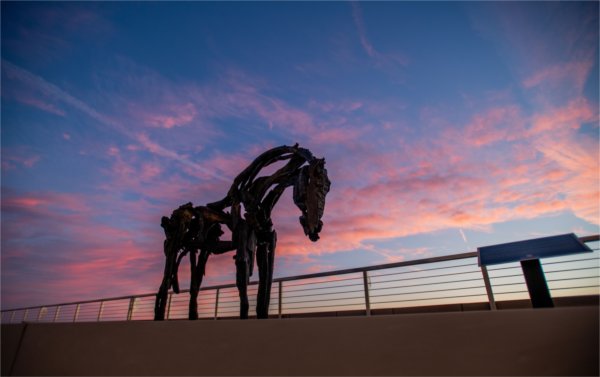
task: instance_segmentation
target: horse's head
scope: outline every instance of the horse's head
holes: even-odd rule
[[[319,239],[319,234],[322,229],[323,223],[321,219],[324,213],[325,202],[325,198],[330,189],[330,181],[328,177],[324,159],[312,159],[308,166],[304,166],[301,170],[297,181],[294,187],[294,201],[296,206],[303,212],[299,219],[305,234],[314,242]]]

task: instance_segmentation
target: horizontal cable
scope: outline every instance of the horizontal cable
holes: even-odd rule
[[[593,285],[591,286],[577,286],[573,287],[555,288],[550,289],[552,290],[567,290],[578,289],[595,288],[600,288],[600,285]]]
[[[219,315],[221,314],[238,313],[239,313],[239,310],[229,310],[223,311],[219,310]]]
[[[220,300],[222,298],[239,297],[239,293],[237,291],[231,294],[220,294],[219,296]],[[257,294],[259,292],[247,292],[249,296],[252,296]],[[273,291],[272,292],[273,294]]]
[[[326,295],[332,295],[348,293],[360,292],[364,292],[364,288],[360,290],[349,290],[338,292],[328,292],[322,293],[306,294],[289,296],[285,294],[283,296],[284,299],[290,298],[301,297],[308,297]]]
[[[490,279],[498,279],[514,277],[524,277],[524,275],[522,274],[514,274],[512,275],[494,276],[490,276]]]
[[[404,302],[426,301],[438,300],[447,299],[463,298],[468,297],[483,297],[487,295],[484,293],[482,294],[461,295],[455,296],[447,296],[428,298],[413,299],[405,300],[395,300],[387,301],[371,302],[372,305],[375,304],[391,303]]]
[[[288,308],[284,306],[281,310],[299,310],[304,309],[323,308],[334,308],[338,307],[355,306],[359,306],[362,304],[339,304],[334,306],[330,305],[308,306],[304,307],[298,307]],[[363,309],[364,307],[364,303],[362,303]]]
[[[594,276],[576,277],[571,278],[555,279],[548,279],[547,282],[568,281],[572,280],[591,279],[596,278],[596,279],[600,278],[599,274]]]
[[[519,265],[515,266],[499,267],[488,267],[488,272],[499,271],[499,270],[516,269],[521,269],[521,266]]]
[[[573,269],[557,270],[543,271],[546,273],[550,273],[569,272],[578,271],[589,270],[598,269],[599,267],[595,266],[597,267],[590,267]]]
[[[427,283],[417,284],[405,285],[389,287],[381,288],[371,288],[368,290],[373,291],[382,290],[395,289],[402,288],[415,287],[431,285],[435,285],[452,283],[456,283],[472,281],[482,281],[482,280],[481,276],[480,278],[469,279],[465,279],[449,281],[437,282]]]
[[[327,289],[333,289],[346,287],[357,286],[362,286],[365,284],[362,282],[358,283],[352,284],[347,284],[329,287],[317,287],[301,289],[289,290],[284,289],[282,292],[283,295],[286,295],[288,293],[299,292],[316,290]]]
[[[332,280],[314,282],[310,282],[297,284],[284,284],[283,287],[284,289],[288,289],[292,287],[298,286],[302,286],[316,284],[327,284],[337,282],[339,281],[356,280],[362,279],[362,277],[350,277],[352,278],[347,278]]]
[[[360,297],[337,298],[325,299],[307,300],[291,301],[287,301],[287,300],[283,303],[288,304],[302,303],[309,302],[316,302],[331,301],[350,300],[354,300],[359,299],[364,300],[364,296],[360,296]]]
[[[232,300],[219,300],[219,305],[221,305],[223,303],[236,303],[240,301],[239,299],[236,299]]]
[[[459,272],[455,273],[443,274],[431,276],[424,276],[408,278],[390,280],[380,281],[371,281],[370,284],[377,284],[393,282],[402,281],[418,280],[427,279],[437,278],[447,276],[465,275],[467,274],[480,273],[480,270],[475,270],[477,271]]]
[[[492,284],[492,287],[509,286],[518,285],[522,285],[526,284],[525,281],[521,281],[521,282],[510,283],[496,284]]]
[[[373,298],[375,297],[396,296],[400,296],[414,294],[431,293],[449,291],[463,290],[470,289],[480,289],[485,288],[485,286],[477,285],[479,286],[464,287],[458,288],[442,289],[426,291],[418,291],[399,293],[393,293],[378,295],[371,295],[369,296]]]
[[[449,266],[439,267],[428,269],[422,269],[410,271],[402,271],[383,274],[370,275],[368,276],[372,278],[375,277],[387,276],[403,274],[418,273],[437,270],[462,267],[474,266],[473,262],[468,264],[464,264],[453,266]]]
[[[568,263],[585,261],[600,260],[600,258],[585,258],[587,259],[568,260],[562,261],[546,262],[542,262],[543,265],[562,264]],[[490,272],[509,269],[521,269],[521,265],[515,265],[517,266],[497,267],[488,267],[488,272]]]
[[[579,259],[560,261],[548,262],[543,262],[543,265],[561,264],[568,263],[580,262],[587,261],[591,261],[596,260],[596,261],[600,260],[600,258],[596,257],[593,258]]]
[[[514,294],[521,293],[528,293],[528,291],[526,290],[520,290],[518,291],[500,292],[494,292],[494,295]]]

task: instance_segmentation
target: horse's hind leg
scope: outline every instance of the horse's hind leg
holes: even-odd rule
[[[248,236],[249,230],[245,222],[241,221],[237,227],[237,249],[235,257],[236,273],[236,285],[239,291],[240,303],[240,319],[248,319],[249,304],[247,292],[247,287],[249,282],[250,272],[250,267],[248,251],[247,252],[248,244]]]
[[[268,306],[269,308],[268,299],[268,270],[269,266],[268,259],[268,245],[265,243],[259,242],[256,253],[259,276],[259,284],[257,298],[257,305],[256,310],[258,319],[268,318]]]
[[[239,293],[240,301],[240,319],[248,319],[249,303],[247,292],[247,289],[249,277],[249,267],[247,262],[243,258],[239,258],[236,254],[236,285],[238,289]]]
[[[190,290],[189,313],[189,320],[195,320],[198,318],[197,309],[197,298],[200,284],[198,276],[197,260],[196,256],[196,252],[197,251],[193,250],[189,252],[190,258],[191,277]]]
[[[257,262],[259,269],[259,284],[257,302],[257,317],[260,319],[264,319],[268,318],[269,305],[270,301],[270,296],[272,281],[274,256],[276,240],[276,232],[272,231],[267,237],[261,239],[257,248]]]

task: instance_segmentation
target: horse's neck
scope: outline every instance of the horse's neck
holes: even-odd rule
[[[315,159],[309,150],[296,146],[283,146],[271,149],[258,157],[236,177],[226,197],[219,201],[206,205],[212,208],[220,210],[238,203],[243,203],[246,210],[260,206],[268,211],[270,217],[270,211],[286,188],[294,184],[297,179],[302,165]],[[274,173],[268,176],[257,177],[262,170],[274,163],[285,160],[289,161]],[[276,187],[269,191],[272,186]]]

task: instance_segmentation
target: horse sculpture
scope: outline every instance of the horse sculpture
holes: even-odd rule
[[[256,258],[259,275],[259,283],[256,308],[257,318],[268,318],[268,312],[273,272],[273,267],[277,236],[271,220],[271,211],[287,187],[293,186],[293,201],[302,213],[299,219],[305,233],[313,243],[318,240],[323,224],[321,220],[324,213],[325,199],[330,187],[324,159],[315,158],[310,151],[297,145],[291,146],[280,146],[264,152],[236,177],[228,193],[222,200],[202,206],[194,207],[192,203],[187,203],[174,210],[170,218],[163,217],[161,223],[165,233],[164,250],[166,261],[162,283],[156,296],[154,320],[163,320],[167,303],[168,291],[172,286],[174,293],[179,293],[178,268],[183,257],[189,253],[191,268],[189,319],[197,319],[197,298],[208,258],[212,254],[220,254],[235,250],[236,282],[240,299],[240,319],[247,319],[249,307],[247,289]],[[287,160],[286,164],[270,176],[256,177],[262,169],[276,162]],[[231,230],[232,241],[221,241],[222,223]]]

